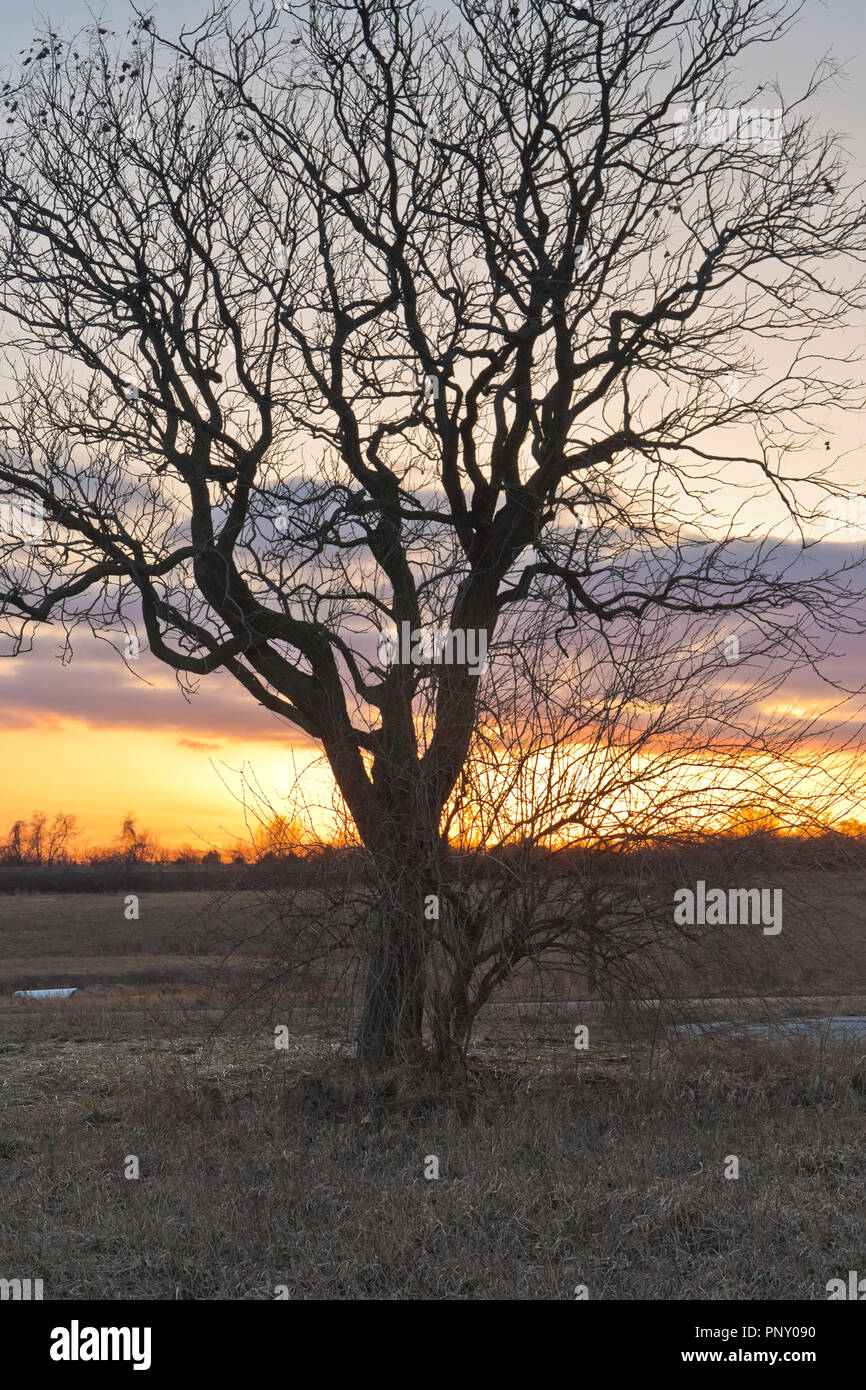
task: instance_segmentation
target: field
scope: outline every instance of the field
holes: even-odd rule
[[[156,893],[142,899],[141,921],[126,921],[120,895],[18,894],[1,900],[0,1069],[1,1277],[43,1278],[46,1299],[574,1298],[583,1285],[592,1299],[824,1298],[827,1280],[866,1266],[862,1213],[866,1199],[866,1042],[678,1033],[656,1006],[614,1012],[576,994],[537,1004],[528,981],[490,1006],[480,1022],[468,1080],[452,1092],[407,1093],[398,1074],[372,1094],[356,1087],[347,1022],[311,999],[290,1001],[258,986],[268,963],[258,931],[259,900],[197,893]],[[854,924],[837,957],[813,950],[797,997],[776,995],[771,1008],[780,1016],[866,1014],[857,889],[833,874],[819,887]],[[758,1016],[738,983],[736,1000],[695,999],[685,1013],[694,1020]],[[76,984],[80,992],[63,1002],[17,1000],[13,989]],[[585,1054],[572,1045],[576,1022],[589,1025],[593,1044]],[[275,1050],[273,1025],[287,1021],[290,1046]],[[737,1157],[739,1178],[724,1177]]]

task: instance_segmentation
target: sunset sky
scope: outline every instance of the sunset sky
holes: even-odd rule
[[[318,759],[318,753],[275,716],[257,707],[229,677],[211,677],[188,704],[169,670],[144,654],[135,665],[143,679],[137,679],[108,645],[84,632],[76,639],[74,657],[66,667],[61,664],[62,645],[46,631],[31,654],[0,663],[0,706],[3,712],[0,752],[4,774],[0,783],[0,836],[16,817],[38,808],[50,814],[61,810],[77,814],[88,841],[102,844],[118,833],[122,814],[129,811],[168,844],[220,845],[245,833],[243,811],[221,778],[238,794],[242,793],[240,769],[257,778],[262,791],[278,804],[294,775]],[[321,773],[307,776],[312,796],[327,797]]]
[[[85,843],[105,843],[119,832],[121,816],[128,811],[167,844],[223,845],[244,833],[243,812],[220,776],[238,793],[242,765],[258,778],[264,792],[277,798],[293,775],[319,759],[317,751],[276,716],[259,708],[228,675],[206,678],[190,702],[184,699],[172,672],[143,653],[132,674],[112,648],[83,629],[75,639],[72,660],[65,662],[62,632],[44,626],[36,636],[34,650],[0,664],[0,841],[16,818],[38,810],[75,813],[81,824]],[[839,89],[824,113],[826,124],[849,132],[854,150],[866,147],[866,117],[862,89],[863,52],[866,45],[866,10],[838,1],[828,6],[812,2],[797,30],[776,49],[753,53],[743,82],[778,78],[794,94],[819,56],[829,50],[850,66],[851,80]],[[13,56],[32,39],[34,19],[49,16],[63,37],[100,15],[120,29],[129,14],[124,4],[88,5],[79,0],[49,2],[4,9],[4,49]],[[849,418],[834,445],[849,456],[845,466],[852,485],[863,490],[861,427]],[[205,12],[203,0],[175,0],[153,7],[165,24],[178,25]],[[321,770],[307,776],[312,800],[329,801],[328,780]],[[847,652],[852,681],[862,683],[866,648]],[[790,699],[809,698],[811,682],[791,682]]]

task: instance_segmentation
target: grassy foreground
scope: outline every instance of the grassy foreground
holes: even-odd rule
[[[470,1088],[457,1095],[402,1099],[398,1079],[377,1100],[355,1093],[348,1065],[295,1056],[267,1068],[218,1045],[205,1074],[172,1048],[84,1043],[28,1044],[27,1064],[4,1044],[6,1107],[0,1153],[4,1189],[0,1233],[6,1275],[43,1278],[46,1298],[156,1299],[369,1298],[573,1298],[579,1284],[595,1299],[824,1298],[827,1279],[866,1266],[864,1233],[866,1068],[847,1048],[773,1044],[737,1048],[688,1044],[658,1058],[649,1083],[616,1061],[557,1069],[483,1062]],[[130,1154],[139,1158],[139,1179],[123,1177]],[[739,1179],[723,1177],[730,1155],[739,1158]],[[439,1180],[424,1177],[430,1156],[438,1157]]]
[[[164,894],[143,900],[141,922],[126,922],[120,897],[17,896],[4,900],[0,991],[0,1278],[43,1279],[45,1299],[574,1299],[581,1285],[592,1299],[825,1299],[827,1280],[866,1269],[866,1149],[866,1058],[864,1045],[690,1037],[644,1017],[626,1034],[580,1002],[531,1013],[522,998],[504,999],[479,1025],[470,1076],[457,1092],[409,1095],[399,1073],[374,1094],[358,1090],[334,1013],[320,1006],[318,1024],[269,1000],[229,1031],[211,1032],[265,962],[253,898],[220,906],[198,894]],[[866,1012],[862,990],[847,997],[841,987],[862,980],[859,962],[845,968],[824,951],[819,970],[802,979],[811,989],[835,979],[841,992],[799,999],[794,1013]],[[64,1003],[21,1003],[13,989],[66,983],[81,989]],[[592,1047],[583,1054],[574,1048],[574,1023],[591,1019]],[[730,1018],[734,1000],[705,1000],[698,1014]],[[286,1016],[291,1045],[277,1052],[272,1025]],[[227,944],[240,933],[249,945],[226,958]],[[791,1013],[791,1000],[776,999],[778,1014]]]

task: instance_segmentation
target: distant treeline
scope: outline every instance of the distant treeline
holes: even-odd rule
[[[605,879],[621,880],[623,874],[686,882],[689,875],[726,875],[737,884],[770,873],[774,866],[803,870],[834,868],[862,872],[866,867],[866,826],[849,822],[845,828],[793,835],[764,830],[737,835],[729,833],[640,844],[549,849],[518,844],[456,852],[449,857],[446,875],[453,883],[485,880],[518,872],[593,879],[603,886]],[[217,852],[145,858],[113,852],[78,861],[70,857],[21,863],[0,856],[0,893],[69,892],[77,893],[254,890],[360,883],[364,878],[367,854],[363,848],[310,844],[275,850],[252,847],[247,853],[224,857]]]
[[[0,863],[0,893],[75,893],[205,891],[249,889],[270,889],[280,886],[312,884],[324,877],[336,881],[346,868],[344,853],[324,849],[313,855],[267,856],[252,863],[211,860],[207,862],[153,863],[126,863],[121,860],[103,860],[87,863],[68,862],[42,865]]]
[[[42,886],[48,871],[63,873],[64,881],[79,880],[85,871],[95,871],[100,880],[114,880],[120,872],[135,868],[170,870],[235,868],[303,855],[307,848],[302,830],[294,823],[279,815],[255,825],[246,841],[238,840],[228,848],[185,845],[172,849],[167,848],[148,830],[139,828],[135,817],[129,812],[123,819],[119,835],[107,846],[79,848],[76,843],[82,834],[75,815],[58,813],[51,822],[43,812],[35,811],[30,818],[17,819],[0,845],[0,872],[6,876],[11,871],[38,870],[39,878],[31,880],[21,873],[22,882]],[[182,876],[174,872],[169,881],[176,881]]]

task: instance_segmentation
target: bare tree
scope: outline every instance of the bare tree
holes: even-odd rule
[[[815,556],[802,529],[834,482],[797,467],[822,411],[858,404],[857,388],[825,343],[861,298],[850,267],[866,248],[863,209],[834,140],[813,132],[808,110],[827,68],[794,106],[775,94],[767,118],[727,121],[757,98],[731,88],[733,65],[748,48],[782,36],[800,7],[785,0],[533,0],[512,6],[465,0],[441,16],[411,0],[318,0],[299,8],[254,2],[237,25],[225,4],[176,41],[141,17],[121,40],[99,29],[70,50],[48,33],[4,93],[8,113],[0,140],[1,300],[16,377],[5,408],[0,490],[10,513],[0,551],[3,608],[12,652],[24,650],[37,623],[54,622],[126,636],[141,622],[151,652],[192,689],[212,671],[227,671],[261,704],[320,743],[366,852],[377,899],[364,933],[366,988],[358,1050],[365,1065],[421,1055],[432,946],[424,910],[451,860],[447,809],[477,745],[479,712],[509,675],[528,604],[544,615],[541,670],[557,643],[574,653],[582,632],[653,623],[654,615],[744,615],[785,650],[815,660],[829,625],[854,623],[852,574]],[[787,541],[765,539],[773,506],[789,527]],[[726,113],[723,136],[707,137],[706,111]]]
[[[76,816],[58,812],[47,829],[46,861],[51,864],[67,861],[72,843],[80,833]]]
[[[2,858],[4,863],[19,865],[25,862],[25,855],[24,838],[27,824],[22,820],[17,820],[11,828],[8,839],[2,850]]]
[[[13,824],[7,841],[0,852],[3,862],[15,864],[27,863],[37,865],[62,863],[67,861],[72,843],[79,833],[77,817],[58,812],[50,823],[44,812],[34,812],[29,822],[18,820]]]
[[[138,829],[133,814],[128,812],[124,817],[119,838],[119,852],[121,857],[127,864],[134,865],[155,862],[160,855],[160,849],[155,839],[149,831]]]

